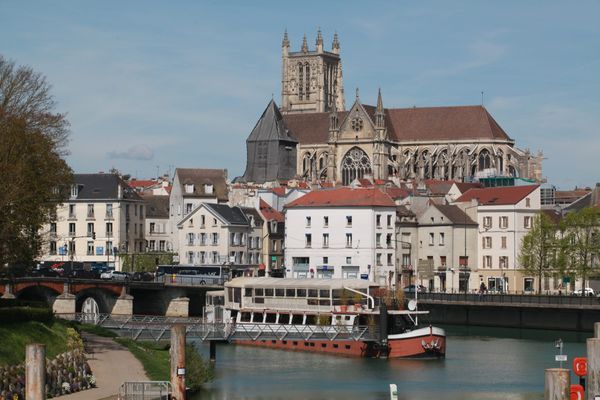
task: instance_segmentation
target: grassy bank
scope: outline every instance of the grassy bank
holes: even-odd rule
[[[46,358],[52,358],[61,353],[67,351],[67,329],[70,325],[56,320],[46,323],[34,321],[0,324],[0,365],[12,365],[24,362],[26,345],[33,343],[42,343],[46,345]]]

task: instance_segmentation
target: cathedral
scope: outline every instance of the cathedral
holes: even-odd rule
[[[247,165],[242,181],[259,184],[296,178],[312,182],[329,181],[347,185],[357,178],[370,177],[383,180],[431,179],[469,181],[479,177],[508,176],[525,178],[538,182],[542,180],[542,153],[535,154],[514,147],[515,143],[483,106],[386,108],[380,90],[376,106],[361,103],[358,88],[351,107],[346,110],[343,84],[339,37],[334,35],[331,51],[324,50],[322,33],[318,31],[314,50],[309,49],[305,35],[299,52],[291,51],[287,31],[282,41],[282,72],[281,107],[271,100],[247,140]]]

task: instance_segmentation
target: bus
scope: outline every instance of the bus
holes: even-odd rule
[[[196,286],[197,285],[222,285],[230,279],[230,272],[229,267],[218,265],[183,265],[159,265],[156,270],[155,279],[168,285]]]

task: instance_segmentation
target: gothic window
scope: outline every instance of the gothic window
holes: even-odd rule
[[[305,92],[307,101],[309,98],[310,100],[310,67],[308,63],[306,63],[305,66],[305,83],[306,87]]]
[[[504,160],[503,153],[500,149],[500,151],[498,151],[498,171],[500,175],[503,175],[504,171]]]
[[[485,169],[491,168],[491,159],[490,154],[488,150],[484,149],[479,154],[479,171],[481,171]]]
[[[304,82],[304,75],[303,64],[299,62],[298,67],[298,77],[299,85],[298,83],[299,91],[299,100],[303,100]]]
[[[352,119],[351,123],[352,129],[356,132],[360,132],[358,131],[362,130],[363,125],[363,121],[361,118],[357,117],[356,117]]]
[[[329,154],[325,152],[323,152],[319,157],[318,167],[319,173],[319,178],[324,180],[327,176],[328,155]]]
[[[311,157],[310,153],[305,153],[303,157],[302,164],[302,168],[303,176],[307,176],[310,174],[311,166]]]
[[[371,163],[367,154],[361,149],[357,147],[354,147],[347,152],[342,161],[342,181],[343,185],[349,185],[353,180],[362,178],[366,175],[372,173]]]

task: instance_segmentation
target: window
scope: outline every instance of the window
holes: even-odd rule
[[[194,233],[188,233],[188,238],[187,238],[188,243],[187,244],[191,246],[194,245]]]
[[[499,224],[500,228],[504,229],[508,228],[508,217],[506,216],[503,216],[499,217]]]
[[[446,267],[447,265],[447,257],[445,256],[440,256],[440,263],[442,267]]]
[[[506,268],[508,268],[508,257],[506,256],[503,256],[499,257],[499,266],[501,269]]]
[[[387,215],[387,226],[388,228],[392,227],[392,215]]]
[[[217,219],[215,218],[213,218],[213,226],[217,226]]]
[[[376,265],[381,266],[382,264],[382,259],[381,261],[382,256],[381,253],[377,253],[376,256]]]
[[[347,248],[351,248],[352,246],[352,235],[351,233],[347,233],[346,236],[346,246]]]
[[[388,266],[392,266],[393,264],[393,255],[392,253],[388,253],[387,256],[387,264]]]
[[[194,191],[194,185],[192,184],[185,184],[185,192],[188,193],[193,193]]]
[[[526,202],[525,206],[528,208],[532,207],[531,206],[531,200],[530,198],[526,198]]]
[[[204,193],[207,194],[212,194],[213,192],[213,185],[208,183],[204,184]]]
[[[130,217],[130,205],[128,204],[126,204],[125,209],[126,219],[129,219]]]
[[[329,218],[328,216],[324,216],[323,219],[323,225],[324,227],[328,227],[329,222]]]
[[[165,251],[166,245],[165,247],[166,243],[164,240],[160,240],[159,243],[159,251]]]
[[[311,218],[312,217],[308,216],[306,218],[306,227],[311,227]]]
[[[113,253],[113,242],[111,241],[107,241],[106,244],[106,252],[105,250],[106,255],[112,255]]]
[[[326,257],[323,257],[323,265],[327,265],[328,263],[328,257],[324,256]]]
[[[76,234],[76,224],[74,223],[69,223],[69,236],[75,236]]]
[[[194,253],[191,251],[190,250],[187,254],[187,260],[188,264],[193,264],[194,262]]]
[[[218,233],[212,233],[212,245],[218,245]]]
[[[113,224],[109,222],[107,223],[106,224],[106,236],[108,237],[112,237],[113,235]]]
[[[87,255],[94,255],[94,242],[92,241],[88,241],[87,244]]]
[[[156,241],[154,240],[150,240],[148,246],[148,250],[151,251],[155,251],[156,249]]]
[[[88,204],[87,207],[87,218],[94,218],[94,204]]]
[[[203,228],[205,225],[205,215],[202,215],[200,216],[201,220],[201,226],[199,227]]]
[[[305,247],[309,248],[312,247],[312,235],[310,234],[305,234]]]
[[[193,205],[191,204],[193,203],[186,203],[185,206],[185,214],[187,214],[191,213]]]
[[[352,264],[352,258],[350,257],[346,257],[346,264],[348,265]]]
[[[433,246],[434,244],[434,235],[435,237],[434,233],[429,233],[429,246]]]
[[[488,236],[484,236],[483,238],[482,236],[482,248],[487,249],[491,249],[492,247],[492,237]]]
[[[75,218],[75,204],[69,204],[69,218]]]
[[[486,268],[491,268],[492,261],[492,257],[490,256],[483,256],[483,267]]]
[[[51,237],[55,237],[57,232],[57,224],[53,222],[53,223],[50,224],[50,233]]]
[[[328,233],[324,233],[323,236],[323,248],[328,248],[329,246],[329,235]]]
[[[488,229],[492,227],[492,218],[491,216],[487,216],[483,218],[483,224],[484,228],[488,228]]]
[[[272,250],[273,252],[277,252],[278,251],[277,248],[277,240],[273,240],[271,241],[272,243]]]
[[[76,254],[76,245],[75,241],[70,241],[69,244],[69,248],[68,253],[72,255]]]
[[[410,255],[408,254],[403,254],[402,257],[402,265],[403,267],[407,267],[411,265]]]
[[[376,227],[379,228],[381,227],[381,216],[382,215],[378,214],[376,216]]]
[[[444,246],[445,244],[445,234],[443,233],[439,233],[439,246]]]
[[[532,224],[532,217],[528,216],[525,216],[524,219],[524,226],[526,229],[530,229]]]
[[[524,282],[523,289],[525,292],[533,292],[534,290],[534,278],[524,278]]]
[[[134,215],[137,216],[138,214],[138,206],[136,203],[134,206]]]
[[[206,252],[204,251],[202,251],[198,254],[200,254],[200,263],[202,264],[206,264]]]
[[[49,245],[49,254],[52,255],[56,255],[57,253],[57,245],[56,241],[51,241]]]
[[[144,208],[144,206],[142,205],[139,206],[140,212],[140,217],[143,218],[144,216],[143,212]]]
[[[219,259],[218,252],[214,251],[212,253],[212,263],[218,263],[219,261]]]
[[[376,246],[377,248],[381,248],[382,247],[381,244],[381,238],[382,234],[381,233],[377,233],[376,236]]]
[[[78,186],[76,185],[72,185],[71,188],[71,198],[76,198],[78,195]]]
[[[346,225],[347,227],[351,227],[352,225],[352,216],[346,216]]]
[[[387,234],[386,237],[386,246],[389,250],[389,248],[393,248],[392,235],[393,234]]]
[[[109,203],[107,204],[106,205],[106,218],[113,218],[113,204]]]
[[[507,247],[507,238],[506,236],[502,236],[501,239],[501,247],[502,249],[506,249]]]
[[[207,237],[206,233],[202,232],[201,234],[200,232],[200,245],[203,246],[207,244]]]

